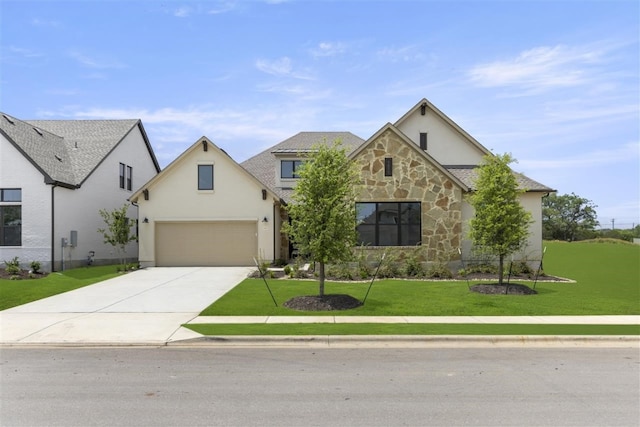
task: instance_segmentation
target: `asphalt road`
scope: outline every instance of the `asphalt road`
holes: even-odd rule
[[[587,426],[603,425],[636,426],[640,424],[640,355],[637,348],[513,349],[502,348],[446,349],[301,349],[163,348],[4,348],[0,349],[0,425],[5,426],[373,426],[479,425]]]

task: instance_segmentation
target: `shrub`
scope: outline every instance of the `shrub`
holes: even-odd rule
[[[30,264],[31,272],[35,274],[39,273],[40,267],[41,269],[41,263],[37,261],[32,261]]]
[[[285,265],[283,269],[285,275],[289,276],[291,274],[292,270],[291,266],[287,265]]]
[[[454,277],[452,273],[446,264],[442,262],[439,262],[432,265],[428,268],[425,275],[429,278],[446,279],[450,279]]]
[[[10,275],[16,275],[20,273],[21,267],[20,269],[20,264],[17,256],[10,261],[4,261],[5,265],[5,271]],[[16,279],[11,279],[14,280]]]
[[[413,277],[420,277],[424,276],[425,272],[421,262],[415,257],[411,257],[406,261],[405,268],[405,272],[406,276]]]

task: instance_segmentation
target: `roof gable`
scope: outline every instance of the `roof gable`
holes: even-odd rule
[[[185,162],[195,151],[200,150],[208,151],[210,149],[218,153],[220,157],[225,159],[240,173],[244,174],[259,187],[263,187],[273,199],[279,200],[279,196],[272,191],[268,186],[263,183],[251,173],[240,165],[223,150],[205,136],[203,136],[188,148],[167,166],[136,191],[128,200],[136,203],[143,194],[145,190],[149,191],[151,189],[161,181],[169,176]]]
[[[349,155],[350,159],[354,160],[366,149],[373,144],[386,132],[391,132],[397,136],[399,141],[409,149],[418,154],[418,156],[424,160],[440,172],[465,191],[469,191],[469,186],[449,171],[426,152],[422,150],[402,132],[389,122]]]
[[[118,145],[136,128],[140,131],[156,170],[160,168],[140,120],[135,119],[125,120],[37,120],[21,121],[3,113],[0,122],[0,130],[23,155],[45,176],[45,182],[72,187],[80,187],[91,174]]]

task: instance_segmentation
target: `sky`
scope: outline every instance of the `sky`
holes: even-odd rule
[[[20,119],[141,119],[162,168],[204,135],[240,162],[301,131],[349,131],[366,140],[387,123],[394,122],[425,97],[478,141],[496,154],[509,153],[519,161],[511,167],[563,194],[574,193],[595,203],[601,227],[629,228],[640,223],[640,8],[638,0],[502,1],[357,1],[234,0],[224,1],[59,1],[1,0],[0,5],[0,110]]]

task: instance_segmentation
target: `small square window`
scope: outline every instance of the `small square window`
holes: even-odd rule
[[[198,190],[213,190],[214,186],[213,165],[198,165]]]

